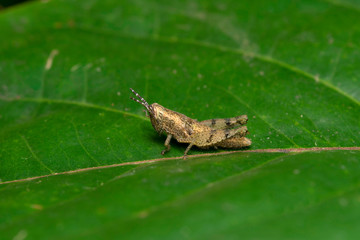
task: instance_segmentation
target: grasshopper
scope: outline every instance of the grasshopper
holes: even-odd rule
[[[218,148],[216,147],[229,148],[241,148],[251,146],[251,140],[244,136],[248,133],[247,126],[241,126],[246,124],[248,120],[248,116],[244,115],[231,118],[217,119],[212,119],[201,121],[194,120],[182,114],[166,108],[156,103],[150,105],[136,92],[131,88],[129,89],[135,94],[138,99],[131,97],[130,98],[144,106],[148,112],[153,127],[159,134],[166,133],[167,137],[165,143],[165,149],[160,153],[163,155],[171,149],[170,141],[173,137],[180,143],[189,143],[189,144],[184,153],[183,159],[185,159],[189,151],[194,145],[199,148],[206,149],[211,147]]]

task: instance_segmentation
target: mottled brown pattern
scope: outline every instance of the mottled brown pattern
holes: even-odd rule
[[[206,120],[199,122],[202,124],[210,127],[214,129],[220,129],[231,128],[236,127],[240,125],[244,125],[246,124],[248,119],[246,115],[243,115],[232,118],[218,119],[212,119]]]
[[[184,154],[184,158],[193,145],[203,148],[215,147],[232,148],[239,148],[251,146],[251,141],[244,137],[248,132],[246,126],[240,126],[246,124],[248,119],[246,115],[243,115],[232,118],[218,119],[210,119],[199,122],[184,115],[166,108],[156,103],[150,105],[137,93],[131,89],[131,90],[140,100],[132,98],[135,101],[143,105],[149,112],[151,122],[155,130],[160,134],[164,131],[168,136],[165,142],[165,148],[162,152],[162,155],[171,149],[170,142],[173,137],[180,143],[190,143]]]
[[[211,143],[214,135],[216,132],[216,130],[211,130],[210,133],[210,135],[207,141],[205,142],[210,143]]]
[[[212,127],[216,125],[216,119],[211,119],[211,125]]]

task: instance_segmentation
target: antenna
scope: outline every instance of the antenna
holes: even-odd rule
[[[154,112],[153,111],[152,107],[148,104],[144,98],[143,98],[136,92],[131,88],[129,89],[142,101],[139,101],[139,100],[132,97],[129,98],[143,105],[149,112],[150,113]]]

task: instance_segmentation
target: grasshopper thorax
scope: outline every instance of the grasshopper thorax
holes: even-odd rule
[[[149,112],[151,122],[155,130],[159,133],[160,133],[163,131],[163,127],[164,113],[166,110],[164,107],[156,103],[154,103],[149,106],[151,107],[152,111],[151,113]]]

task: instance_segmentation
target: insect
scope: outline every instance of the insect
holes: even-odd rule
[[[182,114],[166,108],[156,103],[150,105],[136,92],[131,88],[129,89],[135,94],[138,99],[131,97],[130,98],[144,106],[148,112],[153,127],[159,134],[166,133],[167,137],[165,143],[165,149],[160,153],[163,155],[171,149],[170,140],[174,138],[181,143],[189,143],[189,144],[184,153],[183,159],[185,159],[189,151],[194,145],[200,148],[205,149],[212,147],[217,148],[217,147],[228,148],[241,148],[251,146],[251,140],[244,136],[248,133],[247,126],[241,126],[246,124],[248,120],[248,116],[244,115],[231,118],[217,119],[212,119],[201,121],[194,120]]]

